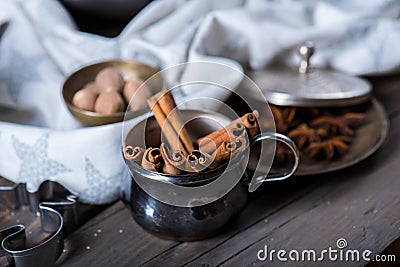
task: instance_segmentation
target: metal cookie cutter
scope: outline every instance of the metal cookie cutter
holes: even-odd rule
[[[26,241],[25,226],[21,225],[12,226],[4,229],[0,229],[0,260],[2,256],[8,265],[18,267],[54,266],[57,260],[63,251],[64,246],[63,237],[63,233],[73,230],[78,224],[78,204],[77,197],[71,193],[57,182],[46,181],[41,184],[38,191],[33,193],[27,191],[26,184],[16,184],[9,186],[0,186],[0,199],[4,203],[11,209],[17,209],[21,206],[28,205],[31,211],[40,216],[41,227],[42,231],[48,233],[48,237],[33,246],[28,246]]]

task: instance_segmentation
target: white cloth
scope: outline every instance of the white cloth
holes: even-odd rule
[[[250,0],[246,1],[180,0],[155,1],[149,5],[127,25],[123,32],[116,38],[107,38],[78,31],[68,14],[58,2],[53,0],[1,0],[0,5],[0,21],[9,20],[10,24],[0,43],[0,130],[0,175],[16,182],[27,182],[29,190],[35,191],[43,180],[56,180],[77,194],[82,202],[101,204],[117,199],[121,186],[120,177],[125,167],[121,154],[122,123],[96,127],[82,128],[66,109],[61,96],[61,86],[64,78],[78,67],[96,61],[115,58],[136,59],[162,69],[169,66],[187,61],[216,61],[234,66],[237,61],[245,68],[249,67],[258,69],[276,61],[295,64],[294,49],[306,40],[313,40],[316,44],[317,52],[312,59],[313,66],[330,67],[353,74],[377,74],[398,71],[400,64],[400,2],[395,0],[377,1],[352,0],[344,1],[300,1],[290,0],[274,1]],[[206,90],[188,93],[192,96],[213,94]],[[213,96],[223,100],[226,95]]]

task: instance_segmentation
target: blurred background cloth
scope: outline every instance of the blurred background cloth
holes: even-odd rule
[[[296,48],[306,40],[313,40],[318,48],[311,62],[314,66],[332,68],[348,73],[374,75],[396,72],[400,66],[400,1],[366,1],[362,0],[340,1],[302,1],[222,0],[218,1],[206,0],[164,0],[152,2],[130,21],[118,36],[111,38],[80,31],[71,17],[60,2],[51,0],[1,0],[0,5],[0,22],[9,21],[9,26],[0,43],[0,127],[0,174],[14,182],[27,182],[29,190],[35,191],[43,180],[56,180],[77,194],[83,202],[100,204],[112,201],[118,198],[121,185],[119,181],[124,168],[121,152],[122,123],[96,127],[84,128],[68,113],[61,96],[61,86],[65,77],[79,67],[96,61],[115,58],[136,59],[161,69],[187,61],[214,61],[230,65],[238,69],[260,69],[269,64],[297,65]],[[192,92],[201,96],[214,96],[211,91]],[[119,10],[108,7],[110,16],[115,17]],[[62,0],[70,8],[74,1]],[[215,95],[222,101],[227,95]],[[123,0],[111,1],[117,6]],[[98,1],[99,6],[106,0]]]
[[[81,0],[59,0],[67,9],[72,16],[81,31],[93,33],[109,37],[115,37],[121,32],[128,22],[148,4],[153,0],[137,0],[133,1],[127,0]]]

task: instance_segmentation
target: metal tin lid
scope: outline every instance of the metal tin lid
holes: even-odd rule
[[[251,71],[247,75],[260,87],[268,101],[273,104],[285,106],[323,107],[326,106],[346,106],[361,103],[367,101],[370,97],[372,87],[370,83],[364,79],[333,71],[311,68],[309,63],[310,59],[314,52],[314,46],[312,42],[308,42],[300,47],[299,51],[301,58],[299,69],[281,68],[270,68],[258,71]]]

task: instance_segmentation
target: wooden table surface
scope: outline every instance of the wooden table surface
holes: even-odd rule
[[[349,249],[370,250],[374,253],[397,253],[398,266],[400,260],[399,249],[400,225],[400,77],[390,76],[370,79],[374,85],[374,94],[385,107],[391,122],[390,133],[383,145],[376,153],[360,163],[346,169],[327,174],[299,177],[284,182],[270,183],[252,195],[246,208],[233,225],[214,237],[203,241],[187,242],[178,242],[159,239],[146,232],[135,223],[127,207],[120,201],[107,206],[92,208],[95,214],[65,239],[65,250],[59,263],[62,266],[240,266],[257,266],[267,264],[257,259],[257,252],[267,246],[271,249],[299,250],[306,249],[321,250],[330,246],[335,248],[338,238],[346,238]],[[12,225],[18,222],[30,224],[34,218],[26,207],[6,213],[0,203],[4,215],[0,219],[0,228]],[[330,265],[349,266],[365,265],[365,262],[325,262]],[[271,265],[283,265],[283,262],[273,261]],[[310,265],[310,262],[303,262],[299,265]],[[383,251],[391,244],[390,250]]]

